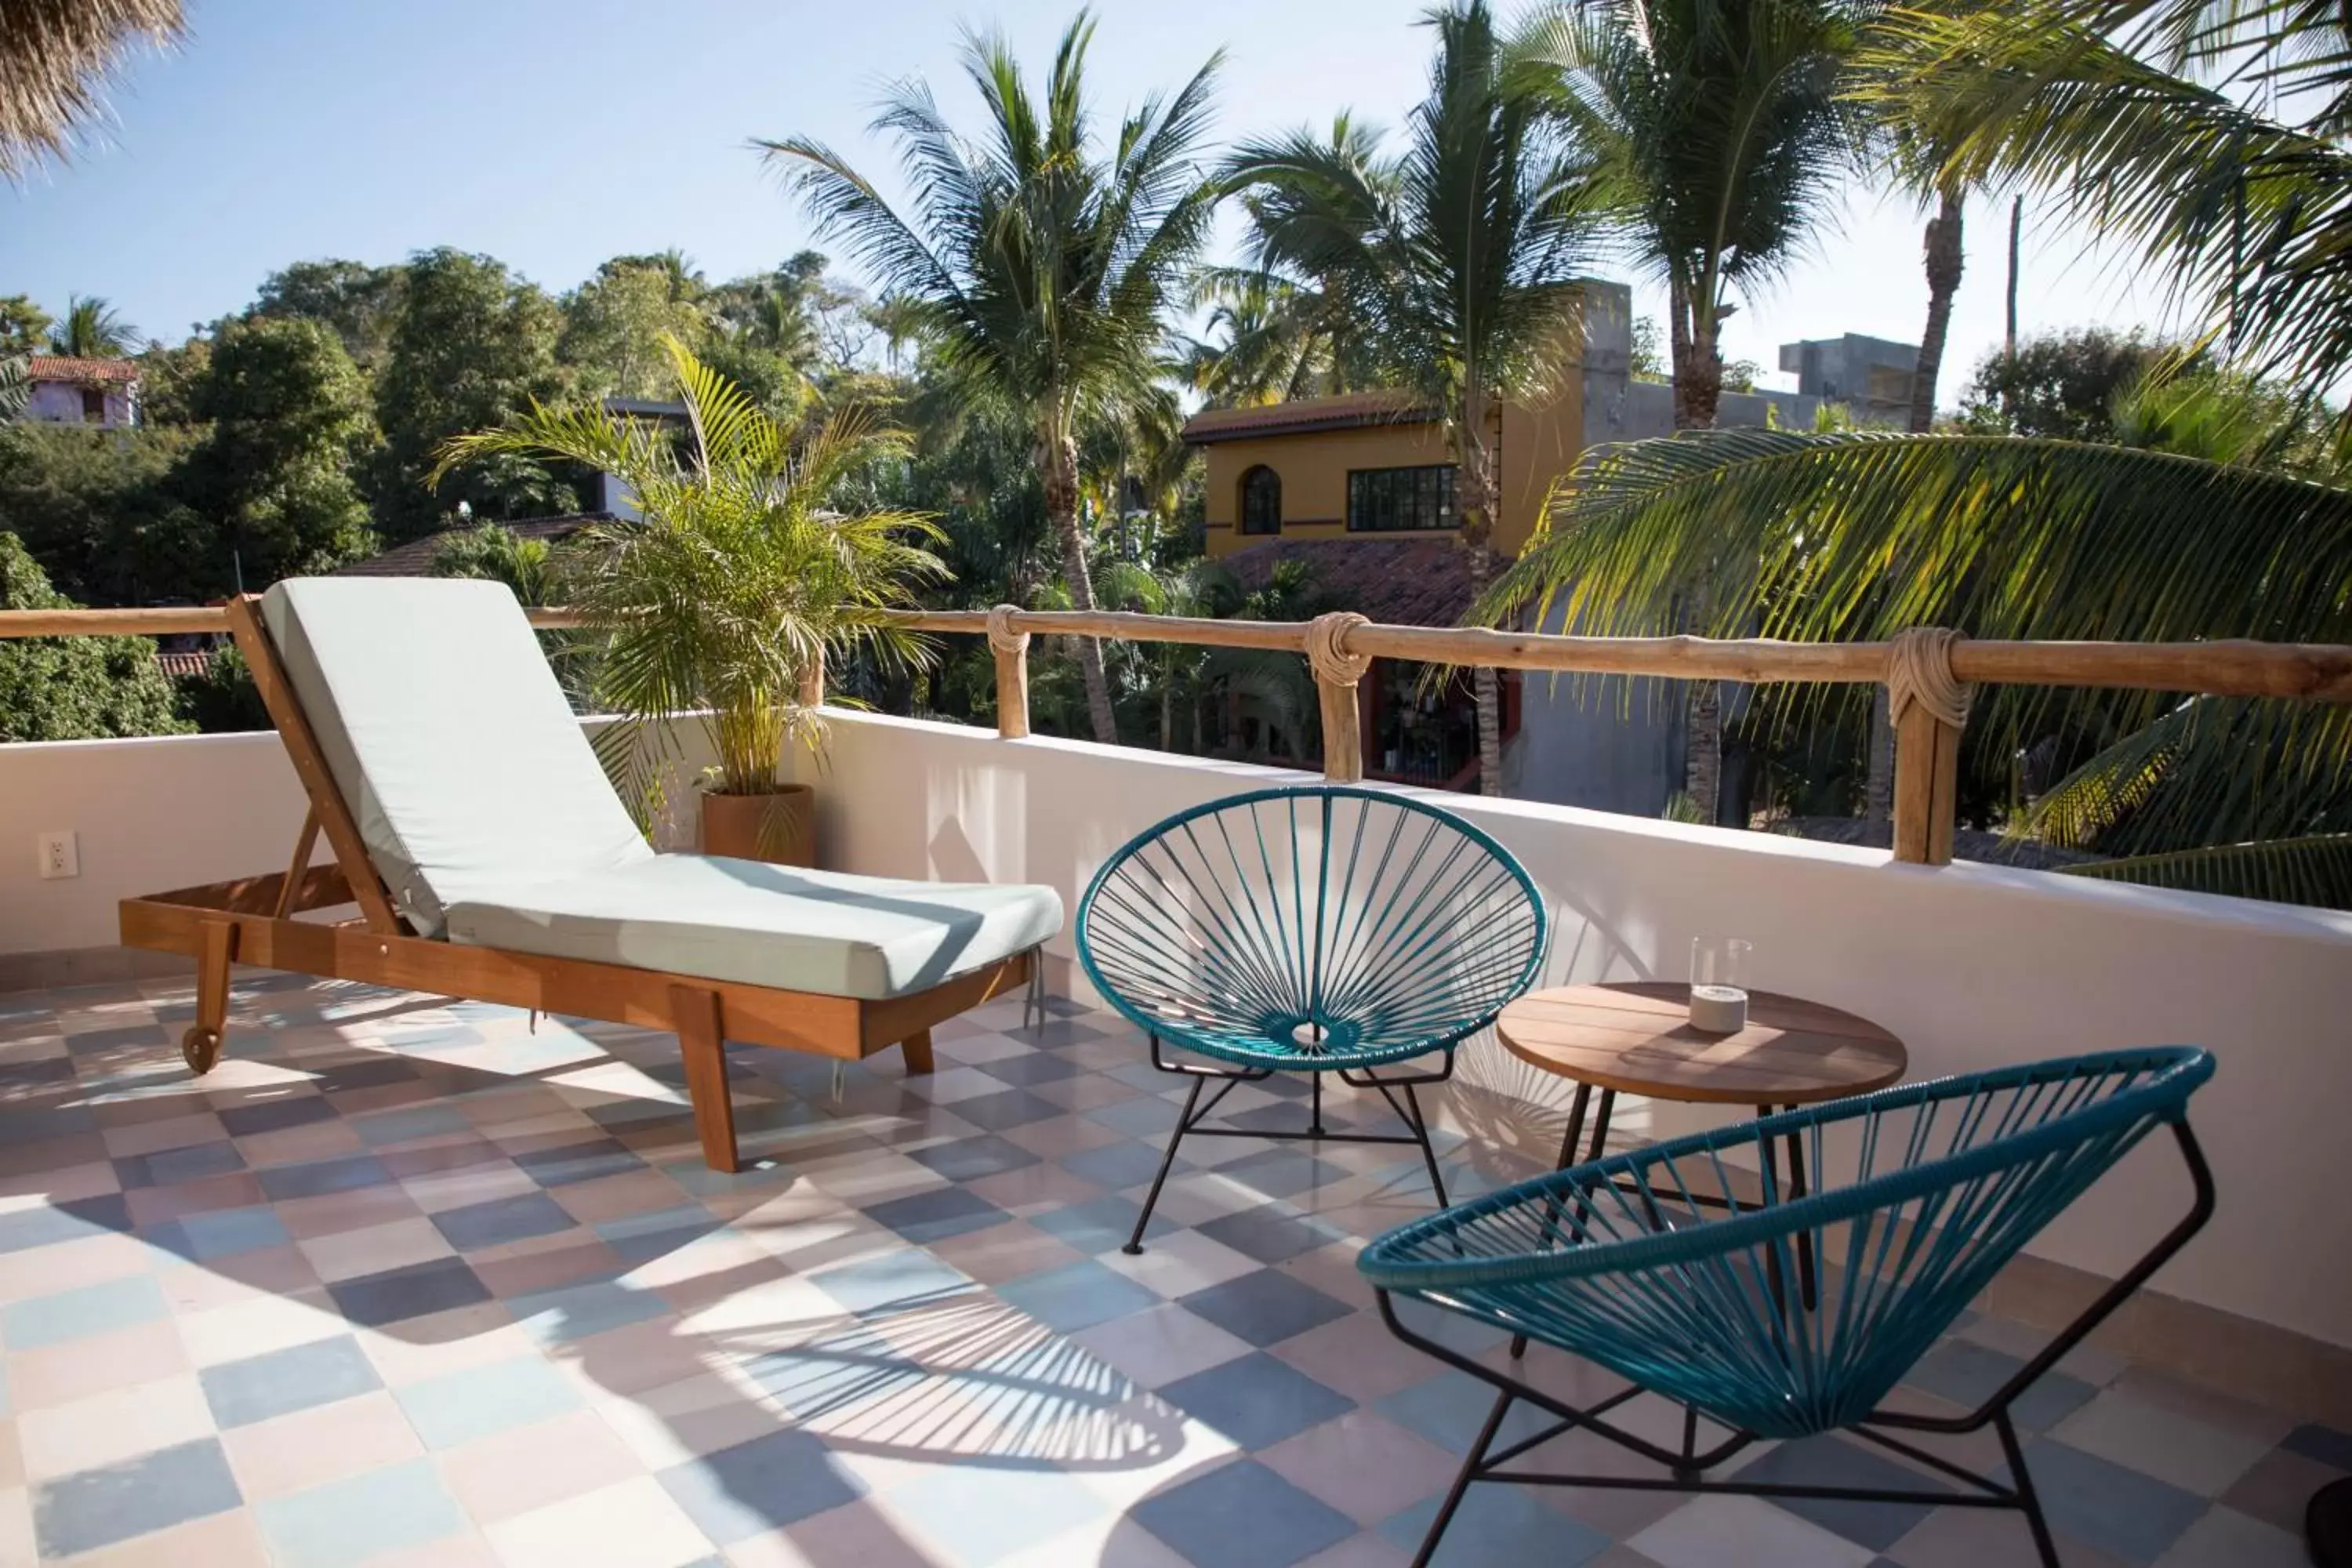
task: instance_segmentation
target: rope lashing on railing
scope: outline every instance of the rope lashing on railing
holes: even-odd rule
[[[1936,720],[1955,729],[1965,728],[1970,700],[1970,688],[1959,682],[1953,674],[1950,656],[1953,646],[1966,639],[1966,634],[1951,628],[1913,627],[1899,631],[1890,641],[1886,680],[1889,695],[1889,721],[1897,722],[1915,701],[1922,705]]]
[[[987,639],[992,652],[1006,655],[1024,654],[1031,642],[1031,633],[1013,629],[1011,618],[1020,612],[1020,606],[1010,604],[998,604],[987,612]]]
[[[1336,686],[1354,686],[1370,668],[1370,656],[1348,652],[1343,642],[1355,628],[1370,624],[1369,616],[1354,612],[1331,612],[1316,616],[1308,623],[1305,636],[1306,652],[1316,680]]]

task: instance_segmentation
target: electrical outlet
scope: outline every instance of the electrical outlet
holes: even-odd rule
[[[74,878],[79,876],[78,835],[70,830],[42,833],[37,839],[37,866],[38,876],[44,879]]]

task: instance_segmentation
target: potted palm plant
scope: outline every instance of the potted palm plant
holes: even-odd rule
[[[822,747],[823,722],[800,694],[827,657],[866,652],[894,667],[926,661],[929,647],[889,614],[914,605],[914,586],[948,575],[928,545],[941,536],[927,516],[896,510],[837,511],[826,504],[846,479],[872,462],[899,454],[905,438],[857,408],[787,425],[666,335],[688,418],[683,440],[670,426],[589,405],[533,408],[506,426],[452,439],[439,453],[440,472],[488,455],[560,457],[615,476],[631,488],[644,520],[585,531],[570,600],[586,617],[597,652],[591,692],[617,719],[598,736],[597,748],[622,793],[644,816],[653,810],[677,752],[675,726],[689,717],[701,724],[718,761],[703,777],[699,841],[705,853],[812,864],[814,794],[782,778],[787,746]]]

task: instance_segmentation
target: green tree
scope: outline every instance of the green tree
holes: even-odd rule
[[[2117,396],[2172,348],[2138,335],[2094,327],[2036,336],[2020,342],[2013,353],[1997,349],[1979,362],[1961,399],[1960,425],[1971,432],[2106,442],[2116,437],[2114,412]]]
[[[535,607],[561,603],[556,558],[546,540],[521,538],[499,523],[485,521],[470,530],[450,531],[435,552],[428,570],[433,576],[482,579],[504,583],[523,605]]]
[[[1509,60],[1484,0],[1463,0],[1429,16],[1439,41],[1426,99],[1410,115],[1404,149],[1392,163],[1306,132],[1239,148],[1229,168],[1234,184],[1249,192],[1253,249],[1262,258],[1323,282],[1360,322],[1388,379],[1436,405],[1458,467],[1456,496],[1472,581],[1482,590],[1491,569],[1491,538],[1501,491],[1494,446],[1501,405],[1538,402],[1551,391],[1578,338],[1581,294],[1574,279],[1590,265],[1608,195],[1568,121],[1548,113],[1538,77]],[[1474,671],[1483,791],[1501,792],[1500,707],[1496,672]]]
[[[76,426],[22,425],[0,427],[0,530],[15,534],[59,591],[82,603],[114,606],[195,597],[186,584],[214,571],[208,524],[181,500],[171,481],[180,459],[197,439],[197,432],[171,426],[104,433]],[[216,565],[220,574],[229,571],[225,552]]]
[[[255,590],[281,576],[323,572],[371,551],[373,542],[368,513],[351,476],[369,454],[377,437],[364,383],[335,333],[315,321],[261,319],[225,324],[213,346],[206,372],[192,390],[191,410],[209,429],[173,475],[173,489],[215,528],[214,572],[191,580],[183,590],[206,597],[239,584]]]
[[[428,532],[462,500],[481,517],[513,517],[572,510],[579,502],[570,485],[528,458],[489,454],[457,467],[436,469],[435,455],[444,443],[463,433],[502,425],[558,391],[561,377],[554,359],[561,313],[543,292],[492,258],[444,247],[412,257],[373,397],[383,445],[373,466],[370,496],[379,525],[395,542]]]
[[[139,418],[142,427],[192,426],[201,422],[194,409],[197,390],[209,374],[213,346],[212,338],[198,334],[175,346],[153,342],[140,356]]]
[[[761,143],[827,234],[844,237],[887,295],[921,307],[932,370],[952,395],[1014,409],[1029,430],[1071,603],[1084,611],[1095,607],[1079,505],[1076,438],[1087,415],[1138,402],[1151,389],[1170,308],[1206,237],[1219,193],[1197,163],[1220,57],[1213,57],[1171,97],[1153,97],[1124,118],[1108,149],[1097,142],[1086,91],[1086,58],[1095,23],[1082,12],[1064,32],[1041,100],[1034,95],[1001,35],[967,35],[963,65],[987,108],[987,139],[971,142],[956,133],[925,85],[907,85],[888,100],[875,126],[897,137],[914,207],[904,215],[836,153],[805,138]],[[1116,719],[1098,644],[1084,638],[1077,645],[1090,723],[1098,742],[1116,742]]]
[[[241,654],[233,643],[224,643],[213,649],[203,673],[176,680],[175,703],[179,717],[205,733],[270,731],[275,726]]]
[[[1726,380],[1718,337],[1723,321],[1759,286],[1780,275],[1832,213],[1836,187],[1864,154],[1865,121],[1838,97],[1855,39],[1853,6],[1843,0],[1582,0],[1528,29],[1527,55],[1552,81],[1551,103],[1625,191],[1623,234],[1637,257],[1665,280],[1676,428],[1711,428]],[[1714,681],[1690,683],[1685,791],[1695,810],[1710,822],[1717,812],[1721,761],[1719,689]]]
[[[0,743],[179,733],[188,728],[175,716],[172,686],[157,667],[152,642],[138,637],[67,637],[0,640]],[[75,602],[56,592],[36,562],[13,534],[0,531],[0,610],[75,609]]]
[[[54,319],[28,297],[18,295],[0,297],[0,354],[23,354],[46,349],[47,336]]]
[[[399,309],[406,269],[399,266],[377,267],[345,259],[296,262],[268,276],[261,285],[249,316],[315,321],[332,331],[354,363],[371,373],[382,365],[389,352],[390,334]]]
[[[702,282],[680,258],[628,257],[614,258],[601,265],[596,275],[562,300],[564,322],[557,354],[572,371],[572,391],[580,395],[643,398],[656,396],[674,384],[672,373],[660,343],[667,335],[699,350],[709,331],[701,304]]]
[[[100,89],[135,47],[167,47],[182,37],[184,26],[180,0],[14,0],[0,11],[0,176],[19,184],[43,157],[64,158],[78,130],[100,121],[105,111]]]
[[[57,355],[85,359],[110,359],[127,357],[138,349],[138,331],[101,297],[70,296],[66,315],[51,325],[48,350]]]

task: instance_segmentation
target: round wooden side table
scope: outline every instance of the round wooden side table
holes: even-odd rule
[[[1504,1008],[1495,1028],[1506,1049],[1530,1066],[1577,1084],[1558,1167],[1574,1164],[1590,1109],[1594,1110],[1586,1162],[1601,1158],[1618,1093],[1684,1102],[1752,1106],[1758,1115],[1873,1090],[1898,1081],[1907,1068],[1907,1054],[1896,1037],[1863,1017],[1823,1005],[1770,992],[1750,992],[1746,1028],[1729,1036],[1699,1031],[1688,1022],[1688,986],[1675,983],[1639,982],[1560,987],[1531,993]],[[1787,1197],[1801,1196],[1806,1189],[1801,1135],[1792,1132],[1785,1139],[1787,1173],[1767,1173]],[[1721,1207],[1734,1206],[1729,1195],[1692,1194],[1696,1201]],[[1807,1307],[1813,1294],[1810,1258],[1802,1258]]]

